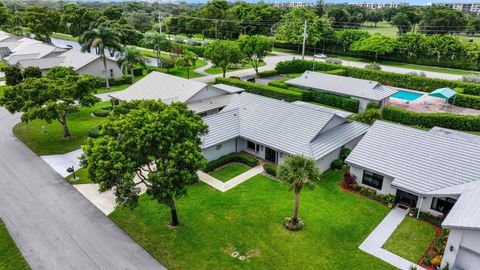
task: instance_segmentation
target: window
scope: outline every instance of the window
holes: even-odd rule
[[[247,147],[249,150],[259,152],[259,145],[256,145],[256,144],[252,142],[247,140]]]
[[[440,212],[445,213],[449,212],[455,203],[456,201],[455,199],[447,197],[448,198],[442,198],[434,197],[432,200],[431,209]]]
[[[110,77],[114,77],[113,69],[110,69]]]
[[[383,180],[383,176],[369,171],[364,170],[362,182],[361,183],[379,190],[383,189],[382,188]]]

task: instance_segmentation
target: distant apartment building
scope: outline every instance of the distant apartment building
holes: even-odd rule
[[[472,15],[476,16],[480,16],[480,3],[450,3],[445,2],[441,3],[428,3],[427,6],[441,7],[445,7],[456,10],[471,14]]]
[[[379,9],[392,8],[398,8],[404,6],[408,6],[409,4],[405,2],[361,2],[357,3],[351,3],[351,5],[359,6],[364,7],[368,9],[375,10]]]
[[[312,2],[274,2],[273,5],[274,7],[281,8],[285,8],[302,7],[310,7],[314,6],[314,3]]]

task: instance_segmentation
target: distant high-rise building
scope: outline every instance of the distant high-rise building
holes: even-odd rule
[[[465,12],[475,16],[480,16],[480,3],[450,3],[444,2],[442,3],[428,3],[427,6],[432,6],[445,7],[456,10]]]
[[[274,1],[273,6],[279,8],[286,7],[290,8],[295,7],[310,7],[314,6],[314,3],[312,2],[275,2]]]
[[[374,10],[388,8],[398,8],[404,6],[408,6],[409,4],[405,2],[360,2],[358,3],[352,3],[351,5],[359,6]]]

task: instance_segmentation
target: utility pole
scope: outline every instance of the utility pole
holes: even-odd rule
[[[305,48],[307,36],[307,20],[305,20],[304,23],[304,29],[303,38],[302,55],[302,60],[304,60],[305,56]]]
[[[218,24],[219,20],[214,20],[215,26],[215,38],[217,41],[218,37]]]
[[[163,16],[160,12],[158,16],[159,28],[159,32],[162,33],[162,24]]]
[[[162,34],[162,24],[163,16],[160,12],[158,15],[159,28],[159,32],[161,36]],[[161,70],[163,67],[163,62],[161,57],[161,53],[160,52],[159,59],[156,60],[159,61],[160,67]],[[160,48],[161,44],[161,40],[159,40],[159,45],[158,43],[159,49],[160,50],[161,50]]]

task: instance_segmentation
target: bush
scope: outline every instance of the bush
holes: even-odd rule
[[[345,76],[347,75],[347,73],[345,69],[337,69],[333,70],[327,71],[325,73],[332,75]]]
[[[349,148],[344,148],[342,149],[341,149],[339,157],[340,160],[345,161],[346,158],[348,157],[352,150]]]
[[[8,66],[4,67],[5,78],[6,80],[6,85],[11,86],[17,85],[18,84],[22,82],[23,78],[21,69],[16,66]]]
[[[342,61],[338,59],[330,58],[328,58],[324,61],[327,63],[339,65],[342,65]]]
[[[278,71],[274,70],[268,70],[270,71],[266,71],[260,72],[258,73],[258,77],[262,77],[261,78],[274,76],[278,74]]]
[[[106,110],[98,109],[94,111],[93,114],[94,116],[99,117],[107,117],[109,115],[110,111]]]
[[[131,77],[129,75],[125,75],[119,78],[108,78],[109,84],[111,86],[113,86],[125,84],[131,84]]]
[[[264,164],[263,167],[266,173],[267,173],[272,176],[276,177],[277,167],[276,165],[270,164]]]
[[[472,74],[463,76],[462,77],[461,81],[463,82],[474,83],[480,84],[480,75],[478,74]]]
[[[415,76],[426,77],[426,75],[423,71],[419,72],[414,71],[410,72],[407,72],[406,75]]]
[[[358,112],[359,105],[359,101],[355,99],[350,98],[323,92],[319,92],[312,90],[303,92],[303,101],[311,101],[343,109],[344,110],[355,113]]]
[[[419,219],[421,219],[427,221],[432,224],[436,225],[440,227],[445,217],[440,215],[441,216],[437,216],[432,214],[428,212],[423,212],[421,211],[419,215]],[[413,215],[414,216],[416,217],[419,210],[418,208],[412,208],[410,211]]]
[[[457,94],[455,98],[454,105],[466,108],[480,109],[480,96],[469,95],[461,94]],[[458,89],[457,87],[456,91]]]
[[[407,125],[419,126],[427,128],[431,128],[435,126],[459,130],[470,131],[480,131],[480,116],[473,116],[444,113],[418,113],[386,106],[382,109],[382,115],[385,120],[391,121]]]
[[[166,58],[162,59],[162,64],[163,68],[167,69],[167,71],[170,70],[170,69],[175,67],[175,61],[174,59],[170,57],[171,58]]]
[[[143,68],[137,68],[133,69],[134,76],[142,76],[143,74]]]
[[[206,174],[220,167],[232,162],[236,162],[243,163],[251,167],[257,166],[258,164],[258,160],[253,157],[248,155],[244,153],[231,153],[214,160],[213,160],[207,163],[205,170]]]
[[[354,115],[351,119],[356,121],[370,125],[372,125],[376,120],[381,119],[382,119],[382,113],[380,110],[376,109],[369,109],[365,111],[365,112]]]
[[[99,134],[100,130],[100,125],[97,125],[87,130],[87,133],[86,133],[88,137],[93,138],[97,138],[101,135]]]
[[[366,107],[366,110],[373,109],[379,109],[380,107],[377,103],[371,102],[369,102]]]
[[[388,207],[392,208],[395,201],[395,196],[388,194],[377,194],[377,191],[371,188],[367,187],[357,184],[356,179],[357,178],[353,175],[347,170],[344,174],[342,184],[343,187],[361,194],[372,199],[377,201]]]
[[[278,99],[289,101],[291,102],[294,101],[302,100],[303,95],[302,92],[289,90],[275,87],[262,85],[250,82],[237,80],[238,79],[226,78],[216,78],[215,83],[221,83],[238,87],[245,89],[246,92],[248,92],[260,95]]]
[[[334,170],[341,170],[343,168],[344,162],[342,159],[337,159],[333,161],[332,161],[331,165],[331,169]]]
[[[31,66],[32,67],[28,67],[23,70],[23,77],[24,79],[29,78],[40,78],[42,77],[42,73],[39,67],[35,67]]]
[[[303,229],[304,227],[304,221],[301,219],[299,217],[297,223],[294,224],[292,221],[292,218],[288,217],[286,218],[285,218],[283,222],[283,226],[287,229],[291,231],[299,231]]]
[[[364,66],[365,69],[376,70],[380,70],[382,69],[380,65],[378,63],[374,62],[369,64],[368,64]]]

